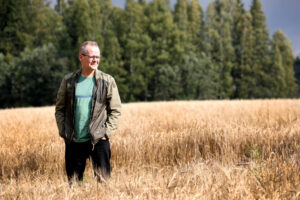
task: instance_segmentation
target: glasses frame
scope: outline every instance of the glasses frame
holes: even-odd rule
[[[85,54],[81,53],[81,55],[86,56],[90,59],[94,59],[98,60],[102,57],[100,56],[92,56]]]

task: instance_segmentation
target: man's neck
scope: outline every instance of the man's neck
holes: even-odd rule
[[[89,71],[85,70],[82,69],[81,71],[81,75],[87,78],[90,77],[94,76],[95,72],[95,70],[90,70],[92,71],[87,70]]]

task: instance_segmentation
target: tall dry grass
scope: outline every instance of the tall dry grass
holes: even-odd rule
[[[300,100],[254,100],[252,101],[190,101],[139,103],[124,104],[119,128],[111,140],[112,154],[112,178],[104,183],[98,184],[93,177],[89,162],[85,174],[84,181],[69,189],[64,169],[64,144],[58,135],[54,115],[54,107],[13,109],[0,110],[0,199],[300,199]]]

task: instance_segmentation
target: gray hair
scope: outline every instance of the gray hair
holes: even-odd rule
[[[82,43],[79,49],[79,53],[82,54],[87,54],[88,53],[86,49],[87,46],[95,46],[99,48],[99,52],[100,50],[100,49],[97,43],[98,42],[92,41],[86,41]]]

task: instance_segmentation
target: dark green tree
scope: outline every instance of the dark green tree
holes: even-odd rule
[[[164,100],[176,98],[176,95],[180,93],[181,89],[180,87],[172,87],[173,92],[168,92],[169,96],[163,95],[164,91],[170,90],[167,86],[172,80],[174,85],[181,85],[177,83],[180,79],[172,76],[166,76],[166,72],[170,73],[179,77],[178,70],[176,66],[182,59],[184,53],[184,49],[180,44],[180,32],[177,28],[173,21],[173,17],[171,12],[166,1],[162,0],[155,0],[150,2],[145,11],[145,13],[148,18],[147,28],[147,32],[152,41],[151,44],[150,54],[151,58],[148,65],[154,71],[154,75],[149,87],[151,94],[152,99],[166,99]],[[160,81],[164,81],[167,83],[164,84]],[[162,76],[166,79],[161,78]],[[173,72],[171,73],[171,69]],[[160,69],[165,68],[167,69]]]
[[[190,49],[192,45],[188,37],[188,31],[189,26],[188,21],[188,0],[178,0],[176,4],[175,5],[175,10],[173,14],[174,23],[177,27],[176,34],[178,35],[179,39],[179,44],[185,52],[190,50],[188,49]]]
[[[176,4],[175,4],[174,21],[177,25],[179,29],[180,30],[186,32],[188,31],[188,1],[186,0],[178,0]]]
[[[245,11],[242,3],[240,0],[236,0],[232,13],[232,20],[233,24],[232,29],[232,42],[235,54],[233,58],[233,66],[232,73],[234,84],[234,93],[233,98],[241,98],[243,99],[247,98],[251,98],[253,91],[252,91],[256,86],[256,80],[252,68],[252,58],[254,41],[252,27],[252,17],[249,11]]]
[[[254,47],[253,49],[254,41],[252,30],[253,30],[251,25],[252,21],[252,17],[250,13],[246,11],[238,25],[242,31],[238,43],[235,43],[236,60],[235,64],[236,64],[233,70],[233,74],[235,85],[235,93],[234,97],[237,98],[247,99],[248,98],[253,98],[254,90],[256,86],[256,79],[255,74],[252,67],[253,65],[253,59],[252,61]]]
[[[2,0],[0,2],[0,35],[1,39],[0,44],[0,52],[3,52],[6,56],[7,54],[14,55],[18,55],[26,46],[31,48],[34,40],[34,36],[30,34],[32,30],[29,31],[29,17],[27,13],[29,9],[30,5],[28,1],[24,0],[14,0],[10,1]]]
[[[266,21],[265,17],[260,0],[253,0],[252,5],[250,10],[252,17],[252,24],[253,32],[252,30],[254,40],[253,49],[253,54],[252,58],[253,62],[252,65],[253,75],[255,78],[255,86],[251,94],[249,94],[250,98],[260,98],[271,97],[272,95],[270,90],[270,86],[269,81],[271,78],[269,75],[268,70],[270,66],[270,57],[269,44],[270,46],[269,37],[269,32],[266,26]]]
[[[281,98],[285,97],[285,91],[284,91],[287,87],[284,79],[285,73],[283,64],[282,60],[282,56],[278,46],[275,42],[272,48],[272,54],[271,54],[273,59],[271,64],[270,66],[269,73],[273,76],[270,76],[268,81],[269,89],[271,94],[269,95],[273,98],[277,98],[281,97]]]
[[[181,99],[214,99],[218,97],[217,84],[216,80],[217,78],[217,72],[213,64],[207,56],[203,52],[200,56],[192,52],[189,52],[184,55],[183,61],[179,67],[181,70],[181,80],[182,90]]]
[[[199,54],[205,50],[204,43],[204,28],[203,11],[201,5],[200,5],[198,0],[192,0],[189,5],[188,8],[188,37],[189,43],[191,50],[197,54]]]
[[[8,1],[0,0],[0,35],[1,39],[0,44],[0,51],[8,56],[12,55],[13,56],[19,55],[26,47],[31,49],[37,46],[49,43],[57,43],[63,33],[62,24],[62,18],[55,13],[55,11],[48,6],[44,4],[44,0],[14,0]]]
[[[41,6],[38,11],[38,13],[35,20],[36,25],[35,32],[31,32],[34,36],[34,42],[33,47],[36,47],[45,45],[49,43],[51,43],[57,46],[63,41],[65,45],[66,44],[68,40],[68,35],[65,34],[66,30],[66,29],[63,23],[63,19],[62,16],[58,15],[53,9],[48,6]]]
[[[122,12],[124,11],[120,8],[114,7],[111,4],[110,0],[103,0],[99,3],[102,5],[101,13],[101,17],[102,21],[101,22],[102,28],[101,33],[103,41],[101,48],[102,60],[100,65],[100,69],[105,72],[112,75],[115,79],[118,85],[119,90],[121,98],[123,101],[128,99],[129,92],[127,80],[127,72],[124,67],[124,62],[122,59],[123,50],[120,44],[121,30]]]
[[[70,58],[70,63],[69,70],[72,71],[78,69],[79,65],[78,54],[78,50],[83,41],[90,40],[93,32],[92,22],[90,16],[90,7],[88,1],[84,0],[74,0],[71,5],[67,8],[63,14],[64,23],[67,29],[67,34],[68,34],[70,38],[70,43],[68,47],[66,44],[65,48],[69,49],[68,55]]]
[[[300,57],[298,56],[297,56],[294,61],[294,68],[296,83],[298,87],[297,88],[297,92],[296,97],[299,97],[299,90],[300,80],[299,82],[300,78]]]
[[[127,80],[126,82],[129,87],[129,91],[128,101],[141,100],[147,100],[149,92],[148,91],[148,85],[152,76],[153,76],[153,71],[146,65],[149,61],[149,53],[151,46],[151,40],[145,31],[146,29],[147,18],[144,14],[144,7],[143,5],[132,0],[128,0],[126,3],[125,10],[122,18],[123,20],[121,24],[122,28],[121,43],[124,48],[123,54],[124,64],[125,68],[128,73]]]
[[[287,39],[283,32],[278,30],[273,34],[273,38],[271,42],[272,46],[272,65],[269,73],[272,78],[273,88],[272,86],[273,91],[272,96],[275,97],[295,97],[297,86],[294,76],[293,65],[294,59],[290,43]]]
[[[89,7],[92,8],[88,11],[90,11],[90,16],[92,28],[90,36],[90,40],[96,41],[98,44],[102,44],[103,43],[103,39],[101,35],[102,28],[101,21],[101,9],[100,4],[98,0],[90,0],[89,3]]]
[[[54,45],[50,44],[37,48],[33,50],[26,49],[21,54],[20,58],[14,60],[10,64],[14,67],[10,74],[12,79],[12,91],[11,91],[13,103],[12,105],[17,106],[36,106],[49,105],[54,103],[55,101],[57,90],[58,87],[62,78],[66,72],[66,67],[68,64],[67,60],[63,58],[57,60],[57,51]]]
[[[55,9],[58,14],[63,15],[64,12],[67,6],[66,1],[64,0],[57,0],[57,4],[55,5]]]
[[[0,68],[1,72],[0,77],[0,92],[1,90],[0,102],[1,108],[11,107],[13,104],[14,103],[13,100],[11,92],[12,90],[12,72],[14,71],[14,67],[6,60],[8,60],[1,52],[0,54]]]
[[[114,26],[113,21],[115,8],[113,6],[111,2],[111,0],[99,0],[101,7],[100,21],[101,27],[101,35],[103,39],[103,40],[100,44],[101,48],[105,50],[107,48],[105,47],[105,43],[107,36],[107,35],[111,35],[113,34],[109,32],[112,30],[113,30]],[[105,55],[105,51],[103,52]]]
[[[207,52],[214,64],[218,68],[219,78],[219,98],[229,98],[233,96],[233,82],[231,74],[232,69],[233,65],[232,61],[231,61],[234,55],[234,50],[232,46],[231,35],[231,25],[230,6],[229,1],[219,0],[214,1],[216,2],[211,2],[208,7],[207,14],[207,33],[206,31]]]
[[[157,73],[155,79],[155,86],[156,84],[155,91],[155,99],[160,100],[173,100],[178,99],[182,89],[180,83],[179,69],[177,66],[171,66],[167,64],[163,65],[158,65],[157,68],[158,68]]]

